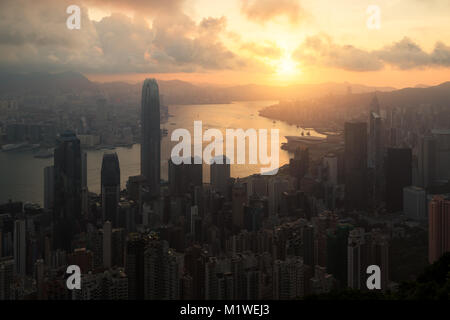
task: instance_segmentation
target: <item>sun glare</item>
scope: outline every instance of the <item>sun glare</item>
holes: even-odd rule
[[[298,69],[297,68],[297,63],[292,60],[289,56],[287,56],[282,58],[277,62],[276,67],[276,73],[280,75],[292,75],[296,73],[297,73]]]

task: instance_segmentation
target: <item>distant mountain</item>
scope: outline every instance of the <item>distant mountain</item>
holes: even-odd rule
[[[386,107],[392,106],[405,107],[412,107],[424,105],[443,106],[450,107],[450,82],[445,82],[439,85],[422,88],[406,88],[389,92],[376,92],[380,105]],[[370,93],[354,94],[347,96],[341,98],[338,104],[343,106],[348,105],[357,105],[368,106],[374,95],[374,91]]]
[[[0,73],[0,94],[50,94],[65,93],[77,91],[93,91],[97,89],[97,85],[89,80],[83,75],[81,73],[73,72],[65,72],[56,74],[46,73],[12,74]]]
[[[268,86],[251,84],[235,86],[197,85],[188,82],[177,80],[171,80],[167,81],[159,80],[160,91],[164,104],[206,104],[227,103],[240,100],[293,100],[327,99],[331,101],[338,101],[344,104],[368,104],[376,91],[381,105],[416,105],[421,104],[450,105],[450,82],[431,87],[409,88],[398,90],[391,87],[375,87],[346,83],[300,84],[286,86]],[[57,74],[44,73],[12,74],[0,73],[0,94],[15,95],[39,95],[69,93],[82,93],[89,92],[104,95],[110,102],[120,104],[125,102],[129,105],[139,105],[142,83],[131,84],[124,82],[118,82],[100,83],[91,81],[81,73],[73,72],[66,72]]]

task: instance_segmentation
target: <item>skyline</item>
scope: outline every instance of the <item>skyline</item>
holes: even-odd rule
[[[128,4],[124,1],[81,0],[77,2],[81,9],[81,30],[69,30],[64,26],[68,15],[65,9],[74,2],[45,0],[38,3],[19,1],[2,1],[0,48],[4,54],[0,59],[0,71],[45,71],[49,72],[80,71],[92,80],[137,82],[149,77],[165,80],[174,79],[224,85],[248,84],[285,85],[300,83],[347,82],[376,86],[381,85],[401,88],[420,84],[435,85],[449,80],[450,68],[450,44],[444,40],[450,38],[450,23],[444,14],[450,7],[446,1],[355,1],[333,4],[322,1],[299,0],[229,1],[219,4],[201,0],[175,0],[162,3],[158,1],[138,1]],[[366,24],[370,14],[366,13],[369,5],[378,5],[381,11],[380,29],[369,29]]]

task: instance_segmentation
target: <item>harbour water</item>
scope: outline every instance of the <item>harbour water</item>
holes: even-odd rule
[[[201,105],[183,105],[169,106],[169,112],[172,116],[166,124],[160,125],[168,130],[168,135],[161,140],[161,179],[167,179],[168,160],[173,146],[177,143],[170,141],[172,131],[178,128],[184,128],[190,131],[193,137],[193,125],[195,120],[202,120],[204,130],[215,128],[225,133],[225,129],[269,129],[276,128],[280,130],[280,144],[287,141],[284,136],[290,136],[301,135],[302,129],[292,125],[277,121],[276,122],[258,115],[258,111],[266,106],[276,103],[276,101],[246,101],[227,104]],[[32,150],[23,151],[0,152],[0,204],[10,200],[43,204],[43,171],[45,167],[53,164],[53,158],[35,158]],[[119,147],[114,150],[87,150],[88,172],[88,187],[90,191],[100,193],[100,175],[103,152],[117,152],[120,164],[122,189],[125,187],[129,176],[140,174],[140,144],[134,144],[131,148]],[[236,177],[243,177],[260,172],[260,165],[234,164],[231,168],[231,176]],[[285,151],[279,149],[279,156],[280,166],[289,162],[290,155]],[[209,183],[209,166],[203,165],[203,180]],[[317,134],[311,130],[311,135]]]

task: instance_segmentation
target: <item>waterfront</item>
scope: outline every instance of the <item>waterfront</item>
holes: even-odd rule
[[[161,179],[167,179],[167,161],[170,156],[171,148],[176,143],[170,141],[171,132],[178,128],[184,128],[193,133],[193,124],[195,120],[203,120],[203,129],[216,128],[223,131],[227,128],[258,129],[265,129],[278,128],[280,132],[280,144],[286,142],[285,135],[299,135],[303,129],[278,121],[276,122],[258,115],[258,110],[275,102],[273,101],[248,101],[229,104],[169,106],[169,113],[173,116],[161,127],[168,129],[168,135],[161,140]],[[43,204],[43,168],[53,164],[53,158],[44,159],[34,158],[32,151],[15,151],[11,152],[0,152],[0,204],[9,200],[39,203]],[[100,173],[103,154],[107,151],[117,152],[120,164],[121,174],[121,187],[125,188],[129,176],[138,175],[140,171],[140,144],[134,144],[131,148],[119,147],[114,150],[87,150],[88,166],[88,187],[90,191],[100,193]],[[230,174],[234,177],[242,177],[259,172],[261,166],[255,165],[232,165]],[[281,166],[289,162],[289,153],[280,149],[279,159]],[[209,166],[203,165],[203,180],[209,183]]]

